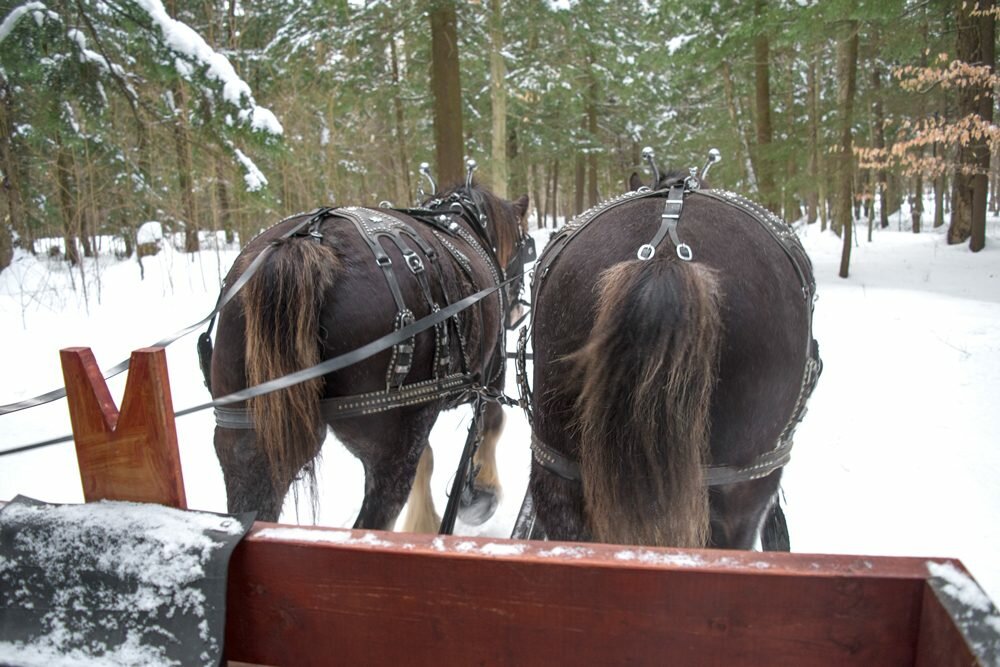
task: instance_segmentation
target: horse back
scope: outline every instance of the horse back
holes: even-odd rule
[[[778,441],[797,407],[811,338],[811,294],[803,288],[802,267],[811,274],[807,259],[797,267],[780,240],[750,210],[697,191],[686,197],[677,229],[680,239],[692,248],[694,262],[714,270],[719,285],[722,334],[717,380],[710,407],[710,449],[713,460],[731,465],[744,465]],[[564,360],[585,345],[595,324],[597,283],[603,273],[620,262],[638,262],[637,250],[657,234],[664,199],[644,196],[612,208],[569,236],[554,256],[543,256],[536,270],[534,308],[534,393],[538,400],[535,422],[540,439],[554,444],[573,428],[573,409],[579,390],[572,366]],[[673,245],[666,239],[655,252],[674,254]],[[572,450],[571,438],[565,445]]]

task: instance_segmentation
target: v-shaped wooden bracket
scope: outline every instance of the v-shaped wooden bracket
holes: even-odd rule
[[[89,502],[102,499],[155,503],[187,509],[164,348],[142,348],[132,353],[121,412],[117,409],[90,348],[68,348],[60,351],[68,402],[85,500]]]

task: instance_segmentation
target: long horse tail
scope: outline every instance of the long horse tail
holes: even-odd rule
[[[576,402],[576,424],[580,439],[580,463],[588,526],[595,541],[624,544],[701,547],[707,544],[709,525],[708,493],[704,483],[703,465],[708,455],[710,399],[714,388],[722,335],[719,283],[713,270],[669,256],[659,256],[647,261],[631,260],[612,266],[600,276],[595,324],[585,345],[568,358],[574,364],[581,390]]]
[[[334,283],[339,267],[338,257],[332,248],[309,239],[290,238],[278,242],[244,289],[243,302],[245,320],[246,376],[251,386],[318,364],[321,359],[320,313],[325,293]],[[319,409],[323,380],[319,378],[250,399],[249,405],[259,445],[264,449],[276,493],[283,495],[300,470],[318,454],[323,424]]]

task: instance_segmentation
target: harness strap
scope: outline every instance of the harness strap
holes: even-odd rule
[[[566,456],[544,444],[533,432],[530,446],[533,458],[537,463],[547,470],[566,480],[578,482],[582,480],[579,464]]]
[[[758,479],[769,475],[789,462],[793,443],[790,439],[782,442],[777,448],[758,457],[751,463],[743,466],[711,465],[704,467],[705,482],[706,486],[721,486]],[[568,481],[578,482],[582,480],[579,463],[546,445],[533,433],[531,444],[533,459],[545,469]]]
[[[377,391],[347,396],[326,398],[320,401],[319,408],[324,417],[328,419],[346,418],[372,414],[458,395],[476,386],[476,378],[466,374],[455,374],[445,378],[428,380],[403,386],[397,389]],[[220,406],[214,409],[217,426],[230,429],[253,430],[254,426],[249,409]]]
[[[677,256],[684,261],[692,261],[693,255],[690,246],[680,240],[677,231],[677,225],[683,208],[684,196],[687,191],[684,182],[675,183],[669,190],[664,205],[664,209],[661,215],[661,225],[653,239],[640,247],[637,253],[638,260],[650,260],[655,254],[656,250],[665,237],[669,236],[674,245]]]
[[[423,292],[433,310],[434,305],[426,279],[423,262],[413,249],[403,241],[401,229],[408,228],[403,222],[382,213],[349,206],[339,212],[354,225],[374,255],[377,264],[382,271],[397,310],[394,320],[394,331],[414,323],[416,317],[405,301],[389,255],[380,243],[380,238],[387,237],[400,251],[409,270],[416,276]],[[403,386],[412,368],[415,345],[415,339],[409,339],[394,346],[386,374],[387,390],[397,389]],[[415,233],[410,229],[411,235],[415,237]]]

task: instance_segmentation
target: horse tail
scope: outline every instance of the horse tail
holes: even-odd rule
[[[604,271],[599,280],[596,319],[586,345],[569,357],[580,380],[575,423],[579,433],[581,471],[588,526],[595,541],[624,544],[701,547],[707,544],[709,525],[708,493],[704,483],[703,465],[707,459],[709,435],[709,407],[716,376],[721,341],[720,288],[715,273],[707,267],[660,255],[648,261],[624,261]]]
[[[326,291],[332,286],[339,268],[339,261],[333,249],[321,243],[295,237],[277,242],[243,291],[243,304],[245,320],[246,376],[251,386],[315,365],[321,361],[321,343],[320,312]],[[265,453],[275,491],[282,496],[300,470],[316,456],[322,443],[322,423],[319,406],[323,383],[321,377],[248,400],[258,442]]]

